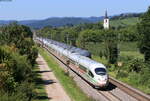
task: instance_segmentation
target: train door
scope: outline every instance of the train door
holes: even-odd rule
[[[88,74],[90,78],[93,78],[94,77],[93,73],[89,70],[88,69]]]
[[[92,72],[89,70],[88,69],[86,75],[87,73],[87,79],[89,82],[93,84],[93,80],[94,76]]]

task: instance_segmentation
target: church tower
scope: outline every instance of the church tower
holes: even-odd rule
[[[104,29],[109,29],[109,19],[107,15],[107,10],[105,13],[105,16],[103,25]]]

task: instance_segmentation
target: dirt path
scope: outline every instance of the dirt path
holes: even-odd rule
[[[39,66],[42,77],[43,81],[44,79],[45,84],[45,88],[49,99],[51,99],[48,101],[71,101],[71,100],[62,87],[59,82],[56,78],[53,73],[48,66],[46,62],[40,54],[38,58],[37,57],[37,62]]]

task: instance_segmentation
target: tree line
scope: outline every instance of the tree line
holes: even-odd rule
[[[34,95],[34,86],[33,80],[34,82],[34,76],[33,69],[35,65],[37,56],[38,55],[38,51],[34,42],[32,39],[33,38],[33,34],[28,26],[19,25],[16,23],[12,23],[12,24],[0,27],[0,97],[1,95],[0,100],[3,101],[31,101],[31,100]]]
[[[115,16],[112,17],[111,20],[119,19],[123,19],[133,17],[139,17],[144,13],[124,13],[126,14],[122,14]]]

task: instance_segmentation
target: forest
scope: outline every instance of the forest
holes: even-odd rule
[[[34,83],[35,79],[36,78],[34,73],[33,70],[35,67],[36,61],[35,61],[38,55],[38,51],[34,42],[32,39],[33,38],[33,34],[30,29],[29,27],[21,25],[15,24],[17,23],[13,23],[8,25],[2,26],[0,28],[0,101],[31,101],[35,95],[36,94],[35,89]]]
[[[89,50],[93,55],[92,57],[93,59],[102,63],[106,65],[108,68],[110,75],[137,88],[145,92],[146,93],[150,94],[150,67],[149,69],[150,61],[150,34],[149,36],[150,30],[150,7],[147,12],[144,13],[139,15],[134,15],[137,16],[141,16],[137,19],[140,21],[135,24],[120,26],[115,27],[117,26],[110,25],[111,28],[108,30],[104,30],[101,22],[93,24],[82,24],[73,26],[69,26],[57,27],[48,26],[36,31],[38,35],[36,36],[49,38],[54,40],[78,47]],[[113,19],[116,20],[116,18]],[[123,19],[125,18],[120,18]]]

